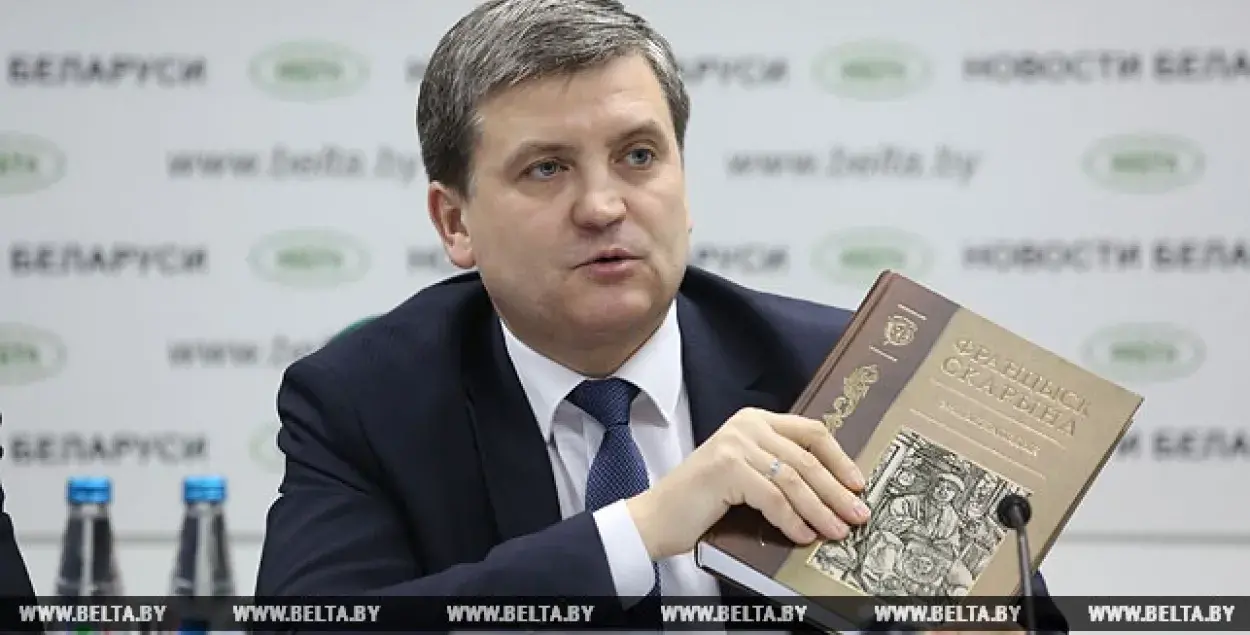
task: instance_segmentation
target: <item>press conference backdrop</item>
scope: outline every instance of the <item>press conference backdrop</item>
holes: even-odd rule
[[[1250,109],[1249,5],[1237,0],[1054,2],[986,3],[654,0],[630,3],[671,36],[694,101],[687,153],[695,263],[759,288],[853,308],[879,269],[893,267],[1147,396],[1138,421],[1046,561],[1055,593],[1244,593],[1250,561],[1249,440],[1246,403],[1250,313],[1250,129],[1244,117]],[[284,367],[357,320],[385,311],[420,288],[451,274],[428,222],[412,113],[416,89],[436,39],[470,4],[464,1],[208,1],[6,2],[0,28],[5,80],[0,92],[0,404],[7,504],[40,592],[51,592],[69,475],[102,473],[115,479],[114,513],[124,584],[135,593],[162,593],[171,568],[183,475],[217,472],[230,479],[228,511],[241,593],[252,589],[266,513],[281,476],[273,398]]]

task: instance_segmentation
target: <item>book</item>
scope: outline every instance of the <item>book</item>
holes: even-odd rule
[[[700,567],[734,585],[760,595],[807,604],[812,621],[832,630],[853,630],[864,624],[865,615],[846,615],[847,599],[945,598],[953,604],[968,596],[1014,597],[1020,594],[1019,558],[1013,534],[997,520],[997,503],[1009,493],[1027,497],[1033,512],[1027,527],[1032,571],[1036,571],[1128,428],[1144,398],[1079,366],[896,272],[885,271],[877,278],[828,357],[790,411],[822,422],[867,478],[861,497],[872,512],[869,523],[853,528],[848,538],[797,546],[755,510],[741,505],[731,510],[698,544],[695,555]]]

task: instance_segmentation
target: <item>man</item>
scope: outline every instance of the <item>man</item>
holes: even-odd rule
[[[951,502],[964,488],[964,482],[951,473],[937,473],[926,492],[898,495],[881,502],[877,512],[875,531],[869,534],[862,574],[872,591],[882,593],[894,586],[904,594],[927,595],[955,595],[966,592],[972,581],[970,573],[959,559],[961,518]],[[898,572],[904,564],[926,568],[924,574],[913,576],[899,576]],[[944,566],[935,566],[939,560]]]
[[[918,539],[931,543],[954,557],[959,549],[958,541],[961,518],[951,502],[964,488],[964,483],[957,477],[948,473],[938,473],[927,491],[922,494],[910,494],[892,498],[883,510],[887,517],[879,521],[879,528],[896,536],[903,541]]]
[[[286,470],[279,498],[270,510],[257,594],[549,595],[592,596],[716,595],[725,589],[695,566],[690,552],[700,537],[733,505],[752,505],[797,543],[842,536],[868,518],[857,496],[864,477],[819,422],[785,414],[845,327],[849,312],[748,290],[687,265],[689,220],[682,153],[690,104],[669,45],[645,23],[611,0],[496,0],[477,7],[442,38],[429,62],[417,103],[417,126],[429,183],[427,210],[452,263],[471,272],[433,286],[289,367],[277,397]]]
[[[25,562],[16,541],[14,529],[11,519],[4,509],[5,494],[0,486],[0,598],[35,598],[33,587]],[[0,449],[0,460],[4,454],[2,446]],[[0,415],[0,423],[2,423],[2,415]]]

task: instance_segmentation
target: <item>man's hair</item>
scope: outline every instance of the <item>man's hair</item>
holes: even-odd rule
[[[535,79],[565,75],[600,66],[623,56],[641,55],[653,69],[667,101],[679,149],[684,149],[684,139],[690,111],[689,98],[669,43],[642,18],[627,11],[621,2],[614,0],[489,0],[458,21],[440,40],[427,66],[417,99],[416,126],[427,177],[468,196],[474,149],[478,138],[478,107],[493,94]]]

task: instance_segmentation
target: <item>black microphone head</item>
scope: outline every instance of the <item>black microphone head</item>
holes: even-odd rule
[[[1031,520],[1031,506],[1027,498],[1016,494],[1008,494],[1001,499],[996,510],[999,521],[1005,526],[1012,529],[1021,529]]]

